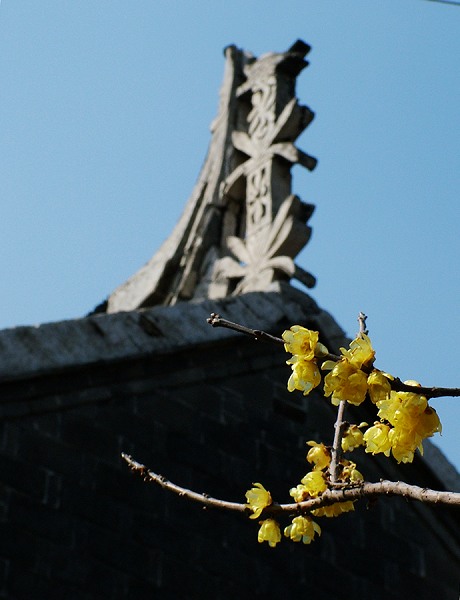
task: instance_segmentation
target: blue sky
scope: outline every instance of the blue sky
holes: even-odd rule
[[[0,128],[0,213],[0,328],[82,317],[148,260],[174,226],[198,176],[210,137],[209,125],[216,113],[224,63],[222,49],[231,43],[257,54],[286,50],[298,37],[311,44],[310,65],[299,77],[297,97],[317,114],[313,123],[300,138],[297,146],[320,160],[313,174],[294,168],[294,193],[316,205],[312,239],[298,261],[319,279],[312,295],[321,306],[331,312],[350,336],[357,330],[356,316],[361,309],[369,315],[368,325],[377,353],[377,366],[405,379],[417,379],[425,385],[460,386],[457,357],[460,328],[459,304],[460,78],[460,7],[421,0],[336,0],[197,2],[154,0],[3,0],[0,6]],[[453,463],[460,467],[460,445],[457,432],[459,399],[440,399],[432,402],[443,420],[444,434],[435,440]]]

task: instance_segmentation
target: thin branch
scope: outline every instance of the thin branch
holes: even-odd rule
[[[339,502],[350,501],[384,495],[389,496],[401,496],[430,504],[442,504],[460,506],[460,493],[433,490],[412,485],[402,482],[395,482],[383,480],[377,483],[367,483],[341,489],[328,489],[319,497],[304,501],[300,503],[280,504],[275,503],[264,509],[261,519],[269,515],[305,513],[318,508]],[[137,473],[147,482],[152,482],[169,491],[207,507],[242,513],[251,513],[246,504],[231,502],[214,498],[205,494],[201,494],[174,484],[161,475],[155,473],[123,452],[122,457],[133,471]]]
[[[207,321],[212,327],[221,327],[230,329],[250,336],[257,340],[272,342],[284,345],[284,341],[283,339],[272,335],[260,330],[257,330],[246,327],[237,323],[232,322],[222,318],[217,313],[211,313]]]
[[[342,440],[346,424],[344,420],[344,416],[346,404],[346,401],[342,400],[339,404],[338,408],[336,421],[334,425],[334,438],[331,452],[330,475],[331,484],[336,484],[338,479],[338,474],[339,466],[342,454]],[[367,316],[361,311],[358,316],[359,330],[358,336],[362,337],[368,333],[366,325]]]
[[[368,335],[368,330],[366,326],[367,315],[366,315],[362,312],[360,312],[358,316],[359,330],[359,334],[357,334],[361,336],[364,334]]]
[[[346,424],[344,420],[344,416],[346,404],[345,399],[339,402],[336,421],[334,425],[334,438],[331,452],[330,475],[331,484],[333,485],[337,483],[339,473],[338,472],[340,462],[342,454],[342,440]],[[368,331],[366,325],[367,316],[361,311],[358,316],[359,330],[358,336],[362,337],[363,335],[367,335]]]
[[[242,325],[222,318],[219,314],[211,313],[207,321],[212,327],[221,327],[230,329],[249,336],[258,341],[263,341],[275,343],[279,345],[284,345],[285,343],[283,339],[261,330],[252,329]],[[342,357],[332,354],[328,354],[320,358],[324,361],[327,360],[338,361]]]
[[[152,482],[158,484],[159,486],[180,496],[201,504],[205,507],[211,507],[240,512],[244,512],[248,510],[244,504],[236,503],[213,498],[204,493],[201,494],[174,484],[161,475],[157,474],[150,470],[144,465],[136,461],[129,455],[122,453],[122,457],[133,471],[137,473],[147,482]]]
[[[460,388],[435,387],[415,386],[403,383],[398,377],[393,380],[390,380],[391,388],[395,391],[399,391],[410,392],[425,396],[429,398],[436,398],[449,396],[452,397],[460,397]]]
[[[343,399],[339,404],[338,408],[336,421],[334,425],[334,438],[331,452],[330,475],[331,483],[336,485],[338,478],[338,471],[342,453],[342,440],[345,427],[344,415],[346,403]]]

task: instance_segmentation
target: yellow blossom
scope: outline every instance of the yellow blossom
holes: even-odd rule
[[[373,362],[375,355],[375,351],[373,350],[370,338],[365,334],[361,334],[351,342],[349,346],[349,350],[342,348],[340,350],[343,356],[355,367],[359,369],[363,366],[369,366]]]
[[[261,526],[258,533],[258,542],[261,543],[267,541],[270,547],[275,547],[277,543],[281,542],[281,534],[279,526],[277,522],[273,519],[268,519],[261,522]]]
[[[291,488],[289,492],[295,501],[296,502],[301,502],[308,499],[316,497],[327,489],[327,484],[323,472],[318,470],[314,470],[303,477],[300,484],[298,484],[295,488]]]
[[[391,390],[391,385],[389,381],[389,378],[393,379],[391,375],[382,372],[378,370],[374,369],[368,377],[367,382],[369,395],[373,403],[375,403],[386,400],[389,398]]]
[[[247,491],[245,495],[247,500],[247,506],[255,513],[248,518],[254,519],[258,518],[263,510],[272,503],[272,499],[270,493],[259,483],[252,484],[254,487]]]
[[[351,404],[358,406],[364,401],[367,391],[367,376],[364,372],[357,368],[345,359],[340,359],[335,365],[330,373],[324,378],[324,392],[326,397],[332,395],[331,401],[334,405],[338,405],[340,401],[345,400]]]
[[[354,501],[347,501],[335,503],[331,505],[325,506],[315,510],[311,511],[313,515],[319,517],[323,516],[330,517],[336,517],[345,512],[354,511]]]
[[[427,407],[420,417],[419,430],[423,438],[424,439],[433,435],[437,432],[442,433],[442,426],[438,415],[435,409],[427,405]]]
[[[426,397],[412,392],[396,392],[392,391],[389,399],[377,403],[377,407],[379,408],[378,415],[381,419],[385,419],[391,424],[395,426],[399,424],[404,427],[410,428],[420,415],[424,412],[428,405]]]
[[[297,355],[304,360],[310,361],[314,359],[315,355],[315,350],[318,340],[319,335],[318,332],[309,330],[299,325],[294,325],[288,330],[283,332],[282,337],[285,342],[284,346],[286,351],[294,355]]]
[[[287,364],[290,364],[293,371],[288,381],[287,387],[290,392],[294,391],[295,389],[303,391],[303,395],[308,395],[314,388],[318,386],[321,381],[321,375],[318,366],[314,360],[304,360],[296,355],[287,361]]]
[[[390,427],[382,422],[377,422],[365,432],[363,438],[366,445],[366,453],[370,453],[375,454],[383,452],[386,456],[390,456],[391,444],[389,437]]]
[[[353,451],[356,448],[364,444],[363,433],[360,429],[360,427],[367,426],[367,423],[361,423],[359,426],[355,424],[350,425],[346,428],[341,443],[343,452]]]
[[[426,396],[412,392],[399,392],[392,391],[388,399],[377,402],[378,416],[389,423],[392,427],[388,434],[388,438],[394,458],[399,462],[412,462],[416,448],[423,452],[422,440],[441,431],[441,424],[435,410],[429,406]],[[404,382],[414,386],[421,386],[417,382],[413,381]]]
[[[318,470],[314,470],[306,474],[301,480],[301,482],[305,487],[311,497],[316,497],[327,489],[327,485],[324,476],[323,472]]]
[[[284,533],[285,536],[296,542],[302,541],[305,544],[309,544],[314,538],[315,534],[321,535],[321,529],[318,524],[308,517],[299,516],[294,518],[291,525],[285,528]]]
[[[423,450],[421,443],[421,438],[413,431],[394,428],[389,431],[389,440],[391,444],[391,449],[393,457],[398,461],[396,462],[410,463],[413,461],[415,450],[419,447],[421,451]]]
[[[308,490],[305,485],[299,484],[294,488],[289,489],[289,493],[294,500],[295,502],[299,503],[310,498],[310,495]]]
[[[423,449],[422,442],[425,438],[430,437],[435,433],[441,431],[441,424],[438,416],[435,410],[427,405],[424,411],[418,414],[411,414],[407,412],[400,411],[395,420],[395,425],[389,434],[389,439],[391,444],[393,456],[398,462],[413,462],[414,453],[417,448],[423,455]]]
[[[314,470],[323,470],[330,466],[331,456],[329,451],[323,443],[317,443],[313,441],[310,441],[306,444],[311,447],[307,454],[307,461],[314,464]]]
[[[364,479],[363,475],[358,471],[356,467],[357,467],[355,463],[350,461],[341,461],[341,465],[343,466],[342,471],[340,476],[341,480],[348,481],[352,483],[358,483],[363,481]]]

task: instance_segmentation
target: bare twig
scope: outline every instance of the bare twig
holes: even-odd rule
[[[230,329],[250,336],[257,340],[272,342],[279,344],[285,344],[283,339],[272,335],[260,330],[257,330],[246,327],[237,323],[232,322],[222,318],[217,313],[211,313],[211,314],[207,321],[212,327],[222,327]]]
[[[161,487],[178,495],[199,503],[206,507],[211,507],[240,512],[245,512],[248,508],[243,504],[220,500],[213,498],[204,493],[201,494],[174,484],[161,475],[157,474],[150,470],[144,465],[136,461],[129,455],[122,453],[122,457],[133,471],[137,473],[147,482],[152,482],[157,484]]]
[[[359,330],[359,334],[357,335],[361,336],[364,334],[368,335],[368,329],[366,328],[366,324],[367,316],[362,312],[360,312],[358,316]]]
[[[264,509],[261,519],[269,515],[303,513],[338,502],[351,501],[363,498],[375,497],[383,495],[388,496],[401,496],[431,504],[442,504],[460,506],[460,493],[433,490],[412,485],[402,482],[395,482],[383,480],[377,483],[365,483],[341,489],[328,489],[321,496],[299,503],[279,504],[275,503]],[[200,503],[205,507],[211,507],[224,510],[242,513],[251,513],[246,504],[227,501],[213,498],[205,494],[201,494],[174,484],[160,475],[155,473],[123,452],[122,457],[133,471],[139,474],[146,481],[155,483],[161,487],[187,499]]]
[[[403,383],[398,377],[393,380],[390,380],[391,388],[395,391],[399,391],[410,392],[425,396],[428,398],[453,397],[460,397],[460,388],[435,387],[415,386]]]
[[[330,480],[332,484],[338,483],[337,482],[339,474],[338,471],[342,453],[342,439],[346,424],[344,420],[344,416],[346,401],[342,400],[339,404],[338,408],[336,421],[334,425],[334,438],[331,452],[330,475]]]

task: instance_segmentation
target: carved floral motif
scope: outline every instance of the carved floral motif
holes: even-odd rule
[[[232,138],[233,146],[248,158],[237,166],[221,185],[221,195],[231,197],[241,189],[241,180],[245,182],[245,202],[244,209],[245,219],[244,238],[229,236],[226,241],[228,249],[233,256],[226,256],[217,263],[216,278],[241,279],[235,288],[234,293],[266,289],[274,280],[291,278],[297,273],[293,258],[309,239],[310,229],[302,222],[303,232],[299,232],[299,201],[292,195],[280,195],[280,190],[286,189],[290,193],[290,180],[289,169],[284,168],[288,185],[280,186],[272,180],[280,176],[280,161],[290,164],[298,163],[310,169],[314,168],[316,161],[295,147],[293,142],[307,124],[299,116],[305,108],[298,105],[296,98],[287,96],[284,106],[279,107],[281,96],[286,96],[286,88],[293,91],[294,87],[281,78],[279,67],[290,53],[268,55],[247,66],[245,70],[248,79],[240,88],[240,95],[251,91],[251,108],[247,117],[247,131],[233,131]],[[310,283],[314,279],[305,275]]]

